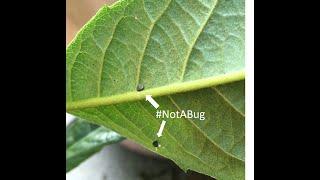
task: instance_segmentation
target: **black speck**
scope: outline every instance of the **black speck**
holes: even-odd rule
[[[159,147],[159,142],[157,141],[155,141],[152,143],[154,147]]]
[[[138,84],[137,89],[137,91],[141,91],[144,90],[144,85],[142,84]]]

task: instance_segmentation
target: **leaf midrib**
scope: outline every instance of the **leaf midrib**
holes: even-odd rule
[[[136,101],[145,99],[145,95],[151,95],[154,97],[167,95],[171,94],[184,92],[191,91],[214,86],[226,83],[237,81],[244,79],[245,75],[244,69],[226,74],[216,76],[197,80],[179,83],[175,83],[168,85],[155,88],[149,89],[139,92],[135,91],[131,91],[126,93],[115,95],[102,97],[98,97],[81,100],[68,102],[66,103],[66,107],[67,111],[92,107],[95,107],[105,105],[117,104],[125,102]]]

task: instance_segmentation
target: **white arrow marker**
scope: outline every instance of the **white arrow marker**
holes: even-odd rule
[[[154,107],[157,109],[159,106],[159,105],[152,97],[152,95],[146,95],[146,101],[149,101],[152,105]]]
[[[162,135],[163,130],[166,123],[166,121],[162,120],[162,122],[159,130],[157,134],[158,137],[161,137]]]

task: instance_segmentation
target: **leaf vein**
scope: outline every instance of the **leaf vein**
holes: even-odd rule
[[[245,118],[245,116],[239,109],[234,106],[234,103],[233,105],[229,99],[228,101],[228,98],[221,93],[217,88],[213,87],[210,88],[213,89],[226,103],[231,107],[239,114],[244,118]]]
[[[145,54],[146,48],[147,50],[147,46],[149,43],[150,37],[154,29],[154,26],[158,21],[165,13],[172,2],[174,0],[170,0],[170,1],[161,14],[161,15],[158,16],[155,21],[151,23],[150,32],[147,36],[144,48],[143,49],[142,53],[139,59],[139,63],[138,63],[139,65],[137,71],[136,79],[137,81],[136,85],[138,85],[140,80],[141,68],[142,64]]]
[[[182,74],[180,78],[180,81],[183,81],[184,79],[184,75],[185,77],[187,65],[190,59],[191,54],[194,47],[200,36],[204,30],[207,24],[212,16],[214,12],[214,10],[218,1],[219,0],[216,0],[213,5],[213,6],[210,11],[209,15],[205,22],[199,30],[198,34],[197,32],[197,37],[195,39],[192,43],[190,49],[189,47],[188,52],[182,68]]]
[[[229,153],[229,152],[224,151],[224,149],[217,144],[204,132],[193,122],[188,118],[183,118],[188,122],[189,122],[207,139],[216,147],[229,156],[235,159],[239,160],[243,162],[244,161],[240,159],[234,155]],[[180,111],[181,111],[181,109],[173,98],[169,95],[168,96],[168,97],[175,107]]]
[[[112,34],[109,42],[106,47],[104,51],[103,50],[102,62],[101,66],[99,70],[98,82],[97,95],[99,97],[101,96],[101,92],[102,78],[103,73],[102,73],[103,71],[106,59],[107,51],[113,39],[114,35],[114,33],[115,33],[118,26],[118,25],[123,18],[125,16],[122,16],[116,23],[114,28],[112,30]]]

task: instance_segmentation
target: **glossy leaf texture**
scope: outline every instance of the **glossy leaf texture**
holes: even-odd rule
[[[116,143],[124,139],[124,138],[115,132],[109,129],[90,123],[87,121],[77,118],[76,118],[67,126],[66,131],[66,172],[68,172],[79,165],[88,158],[102,149],[105,145]]]
[[[107,127],[141,144],[149,149],[173,160],[184,170],[191,169],[221,179],[244,179],[244,56],[244,0],[163,0],[159,1],[151,0],[123,0],[110,7],[105,6],[83,28],[67,49],[67,112]],[[184,110],[202,111],[206,112],[206,120],[174,119],[168,120],[163,135],[159,140],[161,147],[157,148],[153,147],[152,143],[155,139],[161,120],[155,118],[155,109],[144,100],[146,94],[151,94],[160,105],[160,109],[175,111]],[[141,83],[145,89],[139,92],[135,88]]]

